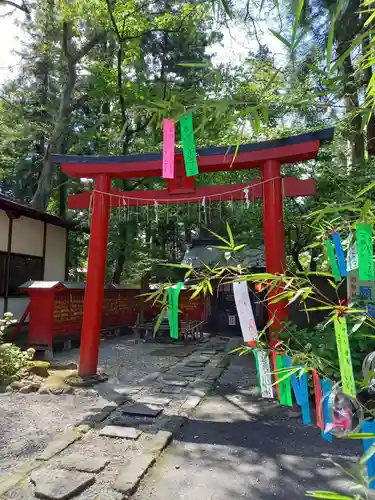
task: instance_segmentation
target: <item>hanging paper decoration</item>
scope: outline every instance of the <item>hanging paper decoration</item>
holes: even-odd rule
[[[363,378],[366,383],[367,389],[370,395],[375,395],[375,352],[370,352],[365,358],[362,365],[362,372]]]
[[[272,380],[270,363],[269,356],[267,350],[261,349],[254,349],[254,356],[255,356],[258,381],[260,392],[263,398],[274,398],[273,390],[272,385]]]
[[[349,237],[348,243],[347,260],[347,271],[350,272],[350,271],[358,269],[358,258],[357,247],[354,241],[354,233],[351,233]]]
[[[320,379],[318,373],[315,369],[312,369],[314,388],[315,399],[316,419],[316,424],[319,429],[324,430],[323,408],[322,407],[322,395],[321,384]]]
[[[375,489],[375,456],[374,454],[366,461],[367,469],[367,474],[369,479],[372,478],[370,482],[369,481],[369,486],[371,489]],[[361,427],[362,432],[375,434],[375,420],[367,421],[362,422]],[[375,439],[362,439],[365,453],[371,449],[375,446]]]
[[[341,379],[343,393],[353,398],[356,398],[356,392],[354,379],[352,365],[347,328],[346,317],[339,317],[335,315],[334,320],[334,327],[339,360]]]
[[[330,421],[325,428],[325,432],[329,432],[338,437],[342,437],[346,434],[352,432],[352,416],[351,399],[344,395],[341,390],[339,390],[337,384],[332,390],[328,398],[328,405],[331,416]]]
[[[339,384],[334,384],[334,385],[329,397],[329,407],[331,414],[331,423],[327,426],[326,430],[331,432],[335,436],[342,437],[353,432],[359,432],[361,424],[364,418],[364,413],[361,404],[354,398],[344,395]],[[354,420],[358,422],[353,430],[353,424]]]
[[[155,216],[155,222],[158,223],[158,210],[159,206],[157,200],[154,200],[154,204]]]
[[[194,135],[193,126],[192,114],[186,114],[181,117],[180,122],[180,127],[182,146],[183,151],[186,176],[193,176],[199,173],[197,158]]]
[[[297,378],[296,374],[292,374],[290,378],[291,385],[298,405],[301,407],[303,424],[310,424],[311,422],[308,386],[308,377],[307,373],[305,373]],[[292,362],[292,358],[288,356],[284,356],[284,363],[285,367],[289,368],[293,366]]]
[[[335,281],[341,281],[341,277],[336,259],[335,253],[334,252],[334,248],[330,240],[328,238],[325,243],[325,244],[327,251],[332,273],[334,277]]]
[[[332,234],[332,238],[335,248],[338,263],[339,271],[342,277],[346,277],[347,276],[347,272],[344,254],[341,241],[340,234],[339,232],[333,232]]]
[[[162,173],[162,177],[166,179],[174,179],[175,175],[175,125],[173,121],[164,117],[163,122],[163,156]]]
[[[207,220],[206,203],[206,197],[203,197],[202,202],[202,207],[204,214],[205,224],[207,224]]]
[[[175,339],[179,339],[178,315],[178,300],[181,289],[185,283],[179,282],[172,287],[168,288],[168,309],[169,315],[170,333],[170,337]]]
[[[358,256],[359,280],[362,281],[375,281],[374,270],[373,252],[372,233],[372,229],[371,225],[367,224],[357,224],[356,229],[357,246]]]
[[[253,342],[258,340],[258,333],[255,321],[252,307],[249,295],[248,287],[247,282],[237,282],[233,284],[233,290],[235,302],[241,328],[243,338],[245,342]]]
[[[291,407],[293,403],[292,404],[291,386],[290,381],[290,377],[283,380],[277,384],[279,391],[279,396],[280,404]],[[281,370],[285,367],[284,356],[276,355],[276,369]],[[286,374],[282,373],[277,375],[279,379],[280,379]]]
[[[323,396],[322,401],[323,412],[324,424],[324,430],[332,423],[332,418],[329,406],[329,398],[332,388],[332,382],[328,379],[323,379],[321,383],[322,387],[322,392]],[[328,441],[332,443],[332,433],[328,431],[322,430],[321,432],[321,436]]]
[[[249,194],[249,187],[245,187],[243,190],[244,194],[244,197],[247,210],[248,209],[250,205]]]

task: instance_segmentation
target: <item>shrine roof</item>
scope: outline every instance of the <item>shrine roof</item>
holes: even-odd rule
[[[278,160],[282,163],[293,163],[299,161],[303,161],[315,158],[322,143],[330,142],[333,138],[334,128],[326,128],[314,132],[291,136],[285,138],[254,143],[242,144],[237,148],[237,146],[217,146],[197,149],[198,162],[201,172],[211,172],[219,170],[226,170],[230,165],[232,169],[257,168],[261,162],[272,159]],[[65,173],[74,177],[89,177],[104,173],[114,177],[126,177],[130,178],[146,176],[161,176],[162,162],[162,151],[153,153],[145,153],[116,156],[66,155],[52,154],[54,161],[61,164]]]
[[[39,220],[48,224],[63,227],[72,230],[76,229],[76,224],[73,222],[67,221],[59,217],[34,209],[0,193],[0,209],[13,215],[17,217],[21,217],[21,216],[36,220]]]

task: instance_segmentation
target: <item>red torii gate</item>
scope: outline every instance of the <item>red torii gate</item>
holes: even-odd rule
[[[315,192],[315,181],[311,179],[301,180],[291,177],[281,178],[280,169],[282,164],[289,164],[314,159],[317,155],[321,144],[333,140],[333,129],[325,129],[309,134],[302,134],[284,139],[251,144],[240,145],[236,155],[234,147],[214,147],[197,150],[199,170],[201,173],[256,168],[261,168],[261,182],[255,181],[242,185],[222,186],[195,187],[194,177],[185,177],[182,154],[176,154],[176,179],[166,181],[168,190],[123,192],[111,188],[111,178],[134,178],[157,177],[162,175],[162,154],[158,153],[121,156],[91,156],[53,155],[55,161],[61,164],[64,173],[75,178],[95,178],[94,192],[69,196],[68,208],[92,208],[92,217],[88,261],[88,267],[81,341],[79,375],[84,376],[96,375],[98,358],[104,287],[110,208],[126,205],[140,206],[145,205],[153,206],[155,199],[160,204],[196,203],[204,198],[214,201],[244,199],[243,189],[249,187],[250,199],[263,197],[264,230],[265,252],[267,272],[274,274],[281,273],[285,270],[285,257],[283,207],[283,196],[312,196]],[[287,314],[284,302],[268,305],[270,318],[274,316],[273,329],[277,329]]]

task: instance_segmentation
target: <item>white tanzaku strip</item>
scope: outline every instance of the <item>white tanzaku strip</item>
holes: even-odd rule
[[[238,315],[244,342],[258,341],[258,333],[255,321],[248,290],[247,282],[237,282],[233,284],[233,289],[237,312]]]
[[[261,394],[263,398],[274,398],[272,383],[271,369],[268,351],[261,349],[257,349],[255,350],[257,357],[258,362],[259,378],[260,386],[261,390]]]

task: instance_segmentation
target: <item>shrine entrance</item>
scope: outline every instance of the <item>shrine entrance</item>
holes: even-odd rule
[[[125,206],[154,206],[165,204],[201,203],[203,199],[213,202],[243,200],[245,192],[250,199],[263,198],[265,258],[267,272],[274,274],[283,273],[286,267],[284,238],[283,201],[284,196],[294,197],[311,196],[315,194],[315,181],[311,179],[300,180],[293,177],[281,177],[281,165],[310,160],[316,157],[322,143],[332,141],[334,129],[325,129],[313,133],[294,136],[285,139],[242,145],[238,148],[214,147],[197,150],[199,171],[203,173],[257,168],[261,169],[261,178],[244,184],[234,185],[195,187],[194,177],[185,177],[182,154],[175,154],[176,179],[166,180],[167,189],[163,190],[123,192],[110,186],[113,178],[132,179],[162,176],[162,154],[158,153],[121,156],[95,156],[54,155],[54,161],[59,162],[65,175],[77,178],[91,178],[95,180],[94,191],[69,196],[68,207],[74,209],[92,208],[92,216],[81,341],[79,375],[91,376],[97,373],[106,261],[110,208]],[[268,315],[275,320],[270,328],[271,332],[280,328],[280,323],[288,316],[284,302],[268,303]]]

